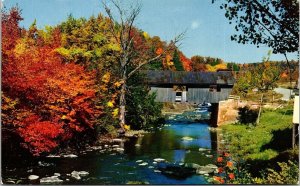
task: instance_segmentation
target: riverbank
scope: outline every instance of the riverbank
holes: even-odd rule
[[[281,170],[277,162],[286,162],[291,161],[298,165],[299,155],[298,151],[292,149],[292,106],[290,105],[283,108],[273,109],[263,109],[259,125],[249,124],[240,124],[242,123],[230,124],[221,126],[221,132],[229,151],[235,161],[242,165],[245,170],[249,172],[253,178],[251,183],[249,182],[243,184],[255,184],[255,177],[266,184],[271,183],[268,177],[263,178],[261,172],[263,172],[267,175],[272,173],[267,171],[267,167],[279,172],[288,170]],[[276,179],[281,179],[279,178],[274,178],[276,183]]]

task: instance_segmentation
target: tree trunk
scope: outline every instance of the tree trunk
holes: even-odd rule
[[[258,125],[260,121],[261,109],[262,111],[263,98],[264,94],[262,94],[260,102],[260,106],[258,116],[256,122],[257,126]]]
[[[119,119],[119,124],[122,130],[124,131],[125,120],[126,106],[125,108],[126,104],[126,98],[125,100],[126,91],[126,81],[124,80],[123,79],[124,83],[122,85],[121,90],[120,97],[119,114],[120,112]]]

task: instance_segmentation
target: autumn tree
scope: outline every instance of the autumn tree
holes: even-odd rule
[[[179,53],[180,57],[180,61],[182,62],[183,67],[185,71],[191,71],[192,69],[192,63],[191,59],[187,58],[182,52]]]
[[[118,14],[118,23],[110,7],[105,3],[102,3],[108,16],[110,20],[110,25],[109,30],[115,39],[121,50],[119,55],[117,57],[120,74],[121,86],[120,90],[119,105],[119,123],[122,130],[124,131],[125,120],[126,106],[126,101],[127,83],[130,78],[139,71],[142,67],[159,59],[162,58],[168,49],[166,48],[158,48],[153,55],[149,55],[149,50],[147,46],[140,45],[142,46],[137,45],[138,41],[138,36],[134,30],[134,25],[135,21],[141,10],[141,5],[136,3],[136,6],[132,7],[128,10],[122,8],[119,2],[113,0],[109,2],[111,2],[116,10]],[[168,46],[171,48],[174,48],[176,43],[182,38],[182,34],[174,39]]]
[[[261,91],[266,91],[273,88],[277,87],[277,83],[280,77],[280,72],[279,65],[276,63],[271,63],[269,60],[270,56],[264,58],[262,63],[259,63],[255,65],[252,69],[249,69],[251,73],[251,82],[252,86],[257,88]]]
[[[14,46],[3,49],[5,53],[10,53],[10,56],[3,56],[2,73],[2,99],[4,102],[4,108],[2,114],[2,123],[3,127],[12,131],[23,139],[22,146],[28,149],[32,154],[37,155],[51,151],[63,144],[73,141],[73,139],[75,143],[77,136],[79,141],[85,132],[92,131],[95,125],[95,118],[100,114],[99,110],[95,108],[95,101],[96,95],[94,77],[94,72],[86,72],[83,67],[72,63],[66,64],[62,62],[62,58],[57,54],[56,50],[60,45],[61,38],[60,31],[56,29],[49,30],[50,34],[39,32],[34,21],[28,30],[23,30],[23,35],[15,40],[12,39],[4,41]],[[2,19],[2,25],[7,24],[2,31],[2,35],[8,32],[7,29],[17,25],[17,19],[12,23]],[[11,11],[9,14],[2,15],[9,18],[14,16]]]
[[[204,57],[200,56],[196,55],[198,56],[195,56],[191,57],[192,65],[193,72],[194,71],[206,71],[206,62]]]

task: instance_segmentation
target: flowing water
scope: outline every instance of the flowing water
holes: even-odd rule
[[[10,180],[23,184],[34,183],[39,183],[39,180],[33,181],[28,180],[28,175],[38,175],[40,178],[54,175],[54,173],[60,173],[59,179],[63,180],[62,184],[120,184],[133,183],[166,184],[206,184],[208,179],[203,176],[195,174],[185,178],[179,178],[167,176],[157,170],[158,164],[154,162],[154,158],[162,158],[171,163],[195,163],[201,165],[213,164],[215,160],[216,133],[211,133],[208,129],[208,124],[200,123],[178,122],[180,121],[168,121],[162,129],[156,132],[146,134],[142,137],[138,138],[132,138],[124,143],[124,153],[109,152],[101,153],[98,151],[88,152],[84,155],[80,155],[76,158],[44,158],[32,160],[17,160],[14,158],[2,160],[2,178],[5,180],[4,183]],[[72,178],[69,174],[73,171],[86,171],[90,173],[79,180]],[[206,148],[206,151],[199,151],[199,148]],[[188,139],[182,137],[189,137]]]

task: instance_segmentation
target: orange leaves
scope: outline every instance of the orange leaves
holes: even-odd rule
[[[163,49],[162,48],[158,48],[156,51],[157,56],[158,55],[161,55],[163,53]]]
[[[24,120],[24,127],[18,129],[18,131],[20,135],[24,140],[23,146],[29,149],[32,154],[37,156],[41,153],[50,151],[57,147],[59,143],[58,142],[58,137],[64,133],[64,131],[61,124],[49,122],[50,121],[40,121],[40,118],[36,115],[31,115]]]
[[[192,61],[185,56],[181,51],[179,57],[180,55],[180,61],[181,61],[185,71],[191,71],[192,69]]]
[[[231,168],[232,166],[233,168],[233,162],[229,161],[227,163],[227,167]]]
[[[108,83],[110,80],[110,76],[111,76],[110,72],[107,72],[107,74],[106,72],[102,78],[102,80],[104,83]]]
[[[218,157],[217,160],[218,164],[219,163],[223,161],[223,158],[222,157]]]
[[[81,132],[94,127],[95,119],[101,112],[95,106],[96,93],[95,88],[95,71],[86,71],[84,67],[78,65],[73,63],[63,63],[62,59],[56,52],[56,47],[59,47],[60,41],[60,33],[54,30],[52,35],[48,41],[43,41],[43,38],[39,38],[37,43],[34,38],[29,38],[29,32],[25,33],[23,38],[8,39],[9,35],[4,35],[7,48],[2,48],[7,54],[10,49],[10,55],[4,55],[3,58],[7,62],[3,63],[2,89],[4,93],[1,100],[5,102],[3,115],[5,124],[11,124],[15,127],[15,131],[23,138],[24,142],[23,146],[28,149],[35,155],[53,150],[64,140],[69,140],[75,132]],[[18,21],[10,22],[5,22],[10,18],[5,18],[1,23],[7,28],[18,28],[18,25],[9,25],[12,24],[17,24]],[[105,81],[110,79],[108,74]],[[7,31],[2,30],[2,33]]]
[[[218,172],[217,175],[219,176],[214,176],[214,180],[218,183],[233,183],[235,182],[231,181],[235,179],[235,174],[239,173],[238,172],[238,170],[234,165],[232,158],[228,152],[221,152],[221,154],[217,159]]]
[[[225,180],[220,177],[216,176],[212,177],[214,178],[214,180],[222,184],[226,183],[225,182]]]
[[[228,176],[230,180],[233,180],[235,177],[236,176],[232,173],[231,172]]]

